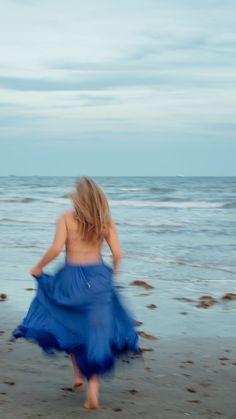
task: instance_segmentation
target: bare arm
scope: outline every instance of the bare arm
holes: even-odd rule
[[[62,215],[57,219],[56,228],[54,239],[52,244],[47,251],[35,266],[32,270],[31,273],[36,275],[37,276],[43,268],[46,265],[58,256],[63,249],[66,241],[67,235],[67,231],[65,222],[64,215]]]
[[[122,257],[122,253],[117,230],[115,223],[113,222],[110,227],[109,230],[107,237],[105,238],[110,249],[111,249],[113,262],[113,266],[114,272],[116,272],[119,265],[120,265]]]

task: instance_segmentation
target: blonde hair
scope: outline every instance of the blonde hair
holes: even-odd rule
[[[108,233],[108,230],[111,223],[111,217],[110,210],[107,198],[105,194],[92,178],[88,177],[83,177],[76,181],[74,191],[70,193],[70,197],[73,203],[75,211],[75,218],[80,222],[79,224],[80,232],[82,236],[82,240],[86,242],[98,242],[103,240]]]

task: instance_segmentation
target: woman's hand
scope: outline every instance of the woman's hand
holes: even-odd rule
[[[52,244],[43,256],[38,262],[31,270],[31,274],[36,277],[40,276],[42,273],[42,269],[50,262],[58,256],[63,249],[64,246],[66,241],[67,233],[65,221],[65,217],[66,216],[62,215],[58,218],[57,222],[55,235],[54,240]]]
[[[42,270],[41,267],[40,269],[37,265],[33,267],[30,272],[32,276],[38,277],[42,274]]]

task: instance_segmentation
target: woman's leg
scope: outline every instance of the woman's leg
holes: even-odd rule
[[[74,353],[70,353],[74,372],[74,387],[78,387],[82,385],[83,381],[83,376],[80,370],[76,361],[76,358]]]
[[[87,401],[86,402],[84,405],[85,408],[90,409],[98,409],[99,407],[99,381],[97,375],[93,375],[88,381]]]

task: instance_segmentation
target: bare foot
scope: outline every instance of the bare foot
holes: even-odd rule
[[[75,383],[73,386],[73,390],[76,392],[80,392],[83,388],[83,382],[79,383]]]
[[[74,371],[74,382],[73,387],[72,387],[75,392],[81,391],[83,383],[83,376],[77,363],[76,358],[74,353],[71,353],[71,358]]]
[[[75,377],[74,381],[73,390],[76,392],[78,392],[82,390],[83,384],[83,380],[81,376],[77,377]]]
[[[99,383],[98,379],[96,375],[93,375],[88,381],[88,388],[87,399],[84,405],[85,408],[91,410],[98,410],[99,408],[99,401],[98,403],[99,395]]]
[[[99,405],[97,401],[87,401],[86,403],[85,401],[84,407],[89,410],[98,410],[100,406]]]

